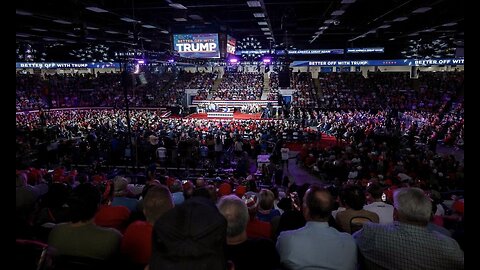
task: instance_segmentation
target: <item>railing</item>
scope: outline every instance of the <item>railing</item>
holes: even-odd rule
[[[266,100],[193,100],[191,105],[211,104],[213,103],[220,107],[241,107],[245,105],[258,105],[261,107],[265,107],[269,103],[275,103],[276,105],[276,101]]]
[[[66,108],[44,109],[45,112],[60,111],[81,110],[107,110],[116,109],[123,110],[123,107],[122,109],[111,107],[69,107],[67,108]],[[162,112],[166,112],[170,111],[167,108],[163,107],[131,107],[128,109],[133,110],[158,110]],[[15,114],[33,113],[39,112],[39,110],[26,110],[24,111],[19,111]]]
[[[207,117],[210,118],[233,118],[233,112],[207,112]]]

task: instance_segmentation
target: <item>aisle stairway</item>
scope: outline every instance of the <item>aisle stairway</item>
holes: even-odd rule
[[[215,79],[213,86],[212,85],[212,89],[211,92],[208,94],[207,99],[212,99],[212,94],[210,93],[213,93],[217,91],[219,86],[222,81],[222,77]]]
[[[321,88],[319,79],[318,78],[314,78],[313,80],[314,84],[317,97],[319,99],[323,97],[323,93]]]
[[[264,76],[263,90],[262,93],[261,100],[266,100],[270,92],[270,79],[268,73],[265,73]]]

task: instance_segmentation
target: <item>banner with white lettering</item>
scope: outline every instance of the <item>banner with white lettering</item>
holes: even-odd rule
[[[348,48],[346,49],[346,53],[384,53],[384,48],[382,47],[373,47],[371,48]]]
[[[51,69],[74,68],[109,68],[120,69],[120,63],[107,62],[89,63],[84,63],[64,62],[16,62],[16,68],[22,68],[45,69]]]
[[[384,60],[342,60],[320,61],[294,61],[291,63],[291,67],[306,66],[421,66],[444,65],[464,65],[464,58],[453,58],[451,59],[406,59]]]
[[[219,38],[217,33],[213,34],[210,33],[206,34],[173,34],[173,49],[178,52],[181,57],[190,58],[220,58],[219,42]]]

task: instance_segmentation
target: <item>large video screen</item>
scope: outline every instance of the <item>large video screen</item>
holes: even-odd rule
[[[227,53],[234,55],[235,55],[236,45],[236,39],[228,35],[227,36]]]
[[[220,58],[219,38],[217,33],[210,33],[206,34],[173,34],[173,42],[174,50],[178,52],[181,57],[192,58]]]

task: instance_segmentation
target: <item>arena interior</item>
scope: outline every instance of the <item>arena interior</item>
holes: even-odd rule
[[[15,268],[44,270],[77,269],[194,269],[198,270],[303,269],[464,269],[464,0],[331,0],[206,0],[202,1],[94,0],[16,0],[16,252]]]

